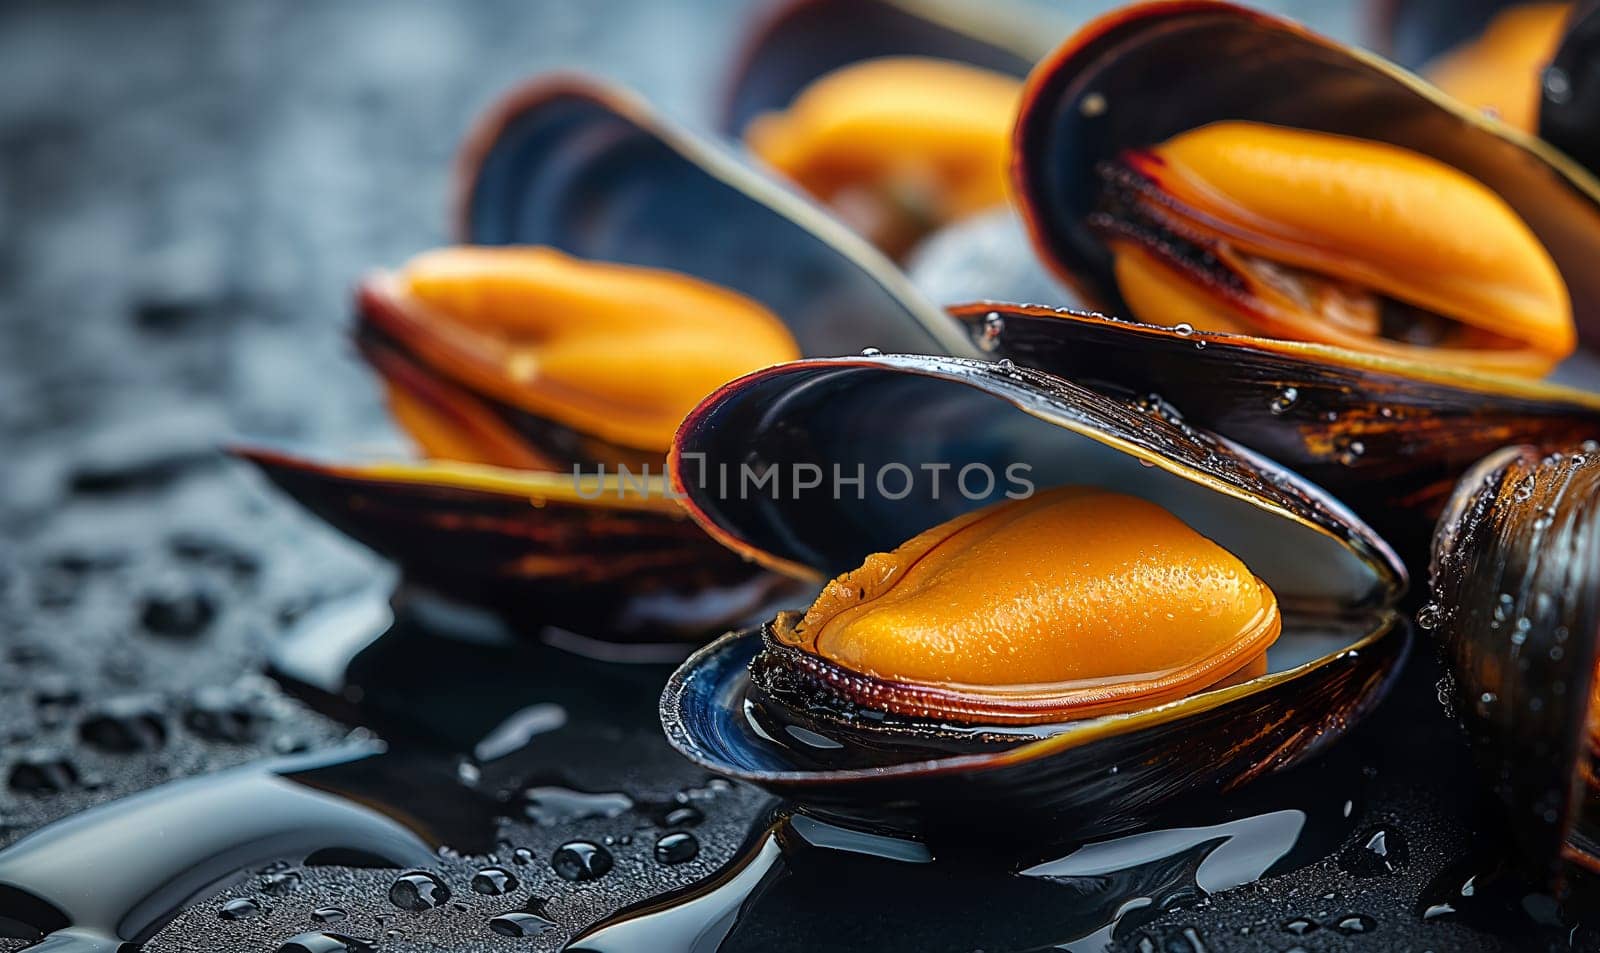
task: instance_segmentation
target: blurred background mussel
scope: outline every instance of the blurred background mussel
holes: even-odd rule
[[[1600,285],[1589,263],[1600,248],[1600,184],[1550,147],[1507,131],[1387,62],[1269,15],[1224,3],[1197,1],[1130,6],[1092,23],[1058,49],[1030,77],[1016,131],[1015,195],[1041,257],[1092,305],[1130,321],[1119,323],[1094,315],[979,304],[954,309],[982,350],[1124,394],[1157,393],[1200,423],[1262,451],[1340,495],[1409,554],[1419,553],[1453,480],[1472,462],[1506,442],[1578,439],[1593,427],[1600,404],[1590,394],[1533,381],[1572,352],[1576,337],[1600,330]]]
[[[604,640],[696,639],[770,612],[771,600],[796,584],[732,555],[691,523],[662,482],[667,445],[681,416],[716,385],[755,368],[806,354],[842,353],[877,345],[936,351],[970,348],[959,331],[869,245],[787,190],[655,116],[636,97],[596,82],[561,76],[519,88],[492,109],[470,138],[460,161],[460,236],[468,244],[421,255],[398,272],[373,274],[359,289],[354,337],[361,356],[380,374],[395,420],[422,452],[421,462],[333,463],[260,448],[241,451],[309,509],[401,565],[409,580],[466,602],[491,606],[527,628],[553,625]]]
[[[1593,170],[1600,169],[1600,2],[1563,0],[1379,0],[1372,13],[1374,39],[1380,49],[1473,108],[1485,110],[1515,129],[1537,135]]]
[[[1126,403],[1041,372],[1008,365],[919,355],[804,360],[758,371],[719,390],[686,419],[674,444],[671,473],[690,510],[711,535],[763,564],[833,579],[807,618],[784,614],[767,626],[730,634],[697,653],[679,669],[663,694],[662,720],[673,745],[704,767],[838,813],[893,823],[954,824],[996,833],[1113,830],[1139,823],[1176,798],[1221,793],[1299,760],[1337,737],[1378,698],[1405,651],[1408,630],[1391,608],[1405,585],[1405,571],[1386,543],[1341,504],[1290,471],[1155,407]],[[1282,624],[1260,667],[1254,622],[1194,653],[1207,667],[1184,689],[1165,693],[1156,671],[1116,671],[1122,659],[1104,644],[1084,641],[1106,670],[1074,670],[1032,700],[1011,683],[1051,669],[1025,654],[990,668],[978,648],[1003,642],[1030,653],[1062,631],[1090,641],[1096,628],[1131,616],[1182,619],[1204,602],[1212,625],[1240,607],[1238,618],[1260,621],[1255,598],[1268,589]],[[1070,588],[1041,592],[1056,560],[1128,568],[1125,534],[1134,528],[1154,561],[1124,579],[1127,613]],[[962,630],[967,623],[1004,626],[1012,596],[1048,615],[998,632]],[[935,672],[917,644],[922,635],[953,647],[959,670]],[[890,607],[841,643],[825,632],[837,617],[853,624],[882,604]],[[965,550],[974,534],[1004,525],[992,538],[1010,555]],[[1051,507],[1005,501],[1024,478]],[[1225,577],[1243,602],[1215,601],[1210,585]],[[774,481],[730,491],[751,478]]]
[[[1005,206],[1010,127],[1024,75],[1067,29],[1038,8],[1019,3],[962,4],[928,0],[782,0],[769,6],[747,31],[726,84],[720,124],[724,133],[745,143],[753,155],[823,203],[889,254],[899,258],[940,227]]]

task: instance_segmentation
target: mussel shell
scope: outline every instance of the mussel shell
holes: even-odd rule
[[[893,825],[955,828],[975,835],[1037,842],[1041,836],[1092,837],[1138,826],[1184,799],[1214,797],[1305,759],[1338,736],[1380,697],[1408,651],[1409,629],[1394,614],[1385,613],[1346,650],[1252,682],[1183,699],[1152,709],[1057,726],[1054,734],[1001,749],[963,753],[926,747],[909,749],[911,760],[866,766],[820,767],[796,753],[796,745],[776,746],[759,735],[745,709],[749,664],[761,646],[759,630],[731,633],[696,652],[669,680],[661,701],[662,722],[672,746],[701,767],[840,815]],[[833,745],[872,744],[872,735],[838,735],[838,724],[813,726]]]
[[[1404,551],[1424,552],[1436,518],[1460,474],[1490,451],[1514,443],[1570,443],[1600,433],[1600,395],[1539,382],[1481,375],[1321,345],[1155,326],[1080,311],[980,302],[951,308],[981,350],[1114,394],[1139,397],[1155,393],[1181,410],[1186,420],[1245,444],[1328,489]]]
[[[1489,456],[1463,477],[1439,525],[1431,574],[1431,600],[1419,616],[1419,625],[1435,629],[1454,681],[1455,707],[1470,736],[1487,784],[1503,804],[1522,863],[1539,880],[1560,887],[1570,860],[1600,872],[1594,800],[1600,797],[1589,736],[1591,695],[1600,627],[1600,448],[1590,442],[1553,455],[1529,446],[1509,447]]]
[[[1600,173],[1600,1],[1588,0],[1577,5],[1571,15],[1565,36],[1546,71],[1541,87],[1538,133],[1542,138],[1580,162],[1592,172]]]
[[[1269,14],[1211,0],[1176,0],[1128,7],[1092,22],[1036,68],[1029,78],[1018,123],[1013,172],[1019,203],[1040,254],[1097,307],[1119,311],[1108,251],[1085,223],[1101,191],[1095,165],[1130,147],[1144,147],[1218,120],[1247,120],[1369,139],[1406,148],[1459,168],[1500,194],[1534,231],[1557,264],[1567,284],[1581,336],[1590,343],[1600,340],[1600,270],[1592,266],[1600,246],[1600,182],[1558,150],[1461,104],[1420,79],[1368,52],[1342,45]]]
[[[766,614],[777,600],[801,597],[795,584],[754,567],[715,543],[670,500],[620,501],[609,491],[597,499],[571,499],[560,484],[572,485],[570,474],[510,472],[500,480],[489,467],[407,471],[393,466],[330,463],[254,446],[236,451],[312,512],[356,540],[395,562],[408,579],[462,602],[491,608],[522,627],[560,626],[591,638],[613,641],[695,640]],[[536,493],[546,483],[552,492],[546,498]]]
[[[773,700],[751,692],[748,666],[763,641],[759,629],[726,637],[687,661],[668,686],[661,712],[669,737],[685,755],[709,768],[793,796],[879,815],[899,805],[918,817],[966,808],[976,824],[1006,827],[1045,818],[1090,828],[1120,825],[1185,792],[1222,790],[1288,763],[1334,737],[1375,699],[1403,651],[1404,631],[1388,608],[1404,587],[1405,571],[1387,544],[1333,499],[1291,472],[1155,407],[1129,404],[1033,369],[958,359],[900,355],[799,361],[755,372],[712,395],[683,422],[668,466],[696,520],[726,545],[770,566],[835,575],[939,522],[988,503],[983,495],[920,481],[900,500],[855,491],[799,493],[783,482],[770,494],[723,493],[719,478],[725,467],[810,464],[849,475],[864,467],[869,488],[880,465],[985,465],[997,473],[1014,461],[1027,461],[1036,484],[1091,483],[1152,498],[1237,555],[1272,587],[1287,614],[1279,664],[1268,676],[1139,712],[1014,731],[1009,739],[981,728],[964,732],[943,726],[825,717],[824,705],[777,705],[758,711]],[[762,731],[824,741],[816,752],[771,743]],[[1316,621],[1302,628],[1289,615]]]
[[[476,124],[458,159],[456,197],[459,240],[476,244],[534,244],[551,246],[578,257],[673,270],[736,290],[762,303],[786,322],[805,354],[849,353],[867,347],[945,352],[967,347],[962,337],[882,254],[810,202],[709,143],[665,121],[634,95],[593,80],[564,76],[537,80],[511,91]]]
[[[885,56],[923,56],[952,60],[1019,77],[1024,76],[1038,58],[1048,52],[1049,30],[1029,29],[1035,19],[1022,10],[991,11],[975,5],[962,5],[932,0],[786,0],[772,5],[747,36],[729,81],[720,125],[725,133],[737,137],[752,119],[764,112],[785,107],[812,81],[852,63]]]

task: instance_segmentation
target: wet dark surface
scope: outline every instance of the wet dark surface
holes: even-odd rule
[[[1545,899],[1494,881],[1495,835],[1478,818],[1465,752],[1440,701],[1432,649],[1422,643],[1391,701],[1328,758],[1226,804],[1188,805],[1166,833],[1084,850],[1064,843],[1025,857],[1000,856],[980,843],[924,845],[847,832],[790,813],[757,791],[711,779],[670,752],[653,720],[665,666],[616,666],[505,637],[482,620],[407,600],[397,629],[386,630],[389,571],[215,452],[241,433],[326,447],[394,445],[372,385],[342,340],[347,288],[357,274],[442,240],[444,177],[455,140],[492,93],[537,67],[583,64],[635,83],[679,116],[708,117],[716,60],[691,51],[728,48],[738,3],[283,4],[13,4],[0,15],[0,681],[0,950],[20,949],[47,933],[49,949],[112,950],[116,934],[152,950],[557,949],[581,933],[583,949],[1027,949],[1292,950],[1600,948],[1595,931],[1558,922]]]

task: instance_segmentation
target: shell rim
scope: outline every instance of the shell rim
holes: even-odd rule
[[[659,699],[660,719],[668,742],[680,754],[704,770],[759,786],[790,787],[805,785],[837,786],[869,780],[878,781],[976,772],[1010,767],[1069,751],[1103,739],[1128,734],[1144,728],[1218,708],[1271,687],[1305,677],[1316,670],[1357,654],[1387,638],[1406,633],[1401,614],[1391,607],[1376,611],[1377,624],[1353,643],[1280,672],[1272,672],[1238,684],[1190,695],[1148,709],[1103,715],[1047,737],[995,752],[946,756],[872,767],[810,770],[800,769],[754,771],[736,768],[703,755],[695,735],[684,724],[682,703],[692,682],[712,658],[748,640],[760,638],[761,626],[728,632],[692,653],[670,676]]]
[[[1434,384],[1501,396],[1562,402],[1600,412],[1600,393],[1560,384],[1545,379],[1514,377],[1366,352],[1321,343],[1197,329],[1182,335],[1172,326],[1125,318],[1085,309],[984,300],[948,305],[945,311],[972,330],[985,314],[994,311],[1030,318],[1055,319],[1068,323],[1110,328],[1133,335],[1176,337],[1254,351],[1275,352],[1306,361],[1390,374]]]
[[[664,118],[640,94],[580,71],[556,71],[527,79],[504,93],[474,120],[457,151],[451,175],[449,209],[450,232],[455,242],[471,244],[472,199],[481,168],[506,129],[521,116],[563,98],[585,100],[630,123],[714,179],[768,209],[821,242],[863,272],[911,316],[927,337],[950,354],[974,353],[964,334],[953,328],[941,309],[922,295],[907,276],[867,241],[804,195],[740,160],[739,155],[717,146]]]

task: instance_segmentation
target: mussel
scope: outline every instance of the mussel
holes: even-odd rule
[[[1600,331],[1600,283],[1587,263],[1600,247],[1600,184],[1550,148],[1494,124],[1391,65],[1255,10],[1198,0],[1127,7],[1085,27],[1031,74],[1017,129],[1015,192],[1040,254],[1090,302],[1124,318],[1168,326],[1116,325],[1096,316],[977,304],[956,309],[980,344],[993,353],[1125,393],[1158,393],[1196,421],[1267,453],[1347,498],[1403,546],[1422,546],[1444,496],[1464,467],[1508,440],[1575,439],[1598,406],[1590,396],[1516,379],[1541,375],[1573,350],[1578,326]]]
[[[1427,61],[1420,72],[1438,87],[1472,107],[1485,109],[1512,127],[1528,132],[1537,132],[1539,107],[1543,93],[1543,77],[1565,33],[1575,5],[1569,2],[1497,3],[1498,8],[1489,14],[1477,35]]]
[[[1229,119],[1185,131],[1145,149],[1128,149],[1100,166],[1105,193],[1088,223],[1107,250],[1123,314],[1198,328],[1314,342],[1502,373],[1540,376],[1572,352],[1576,344],[1567,289],[1546,250],[1504,202],[1481,184],[1441,162],[1378,142]]]
[[[1503,804],[1517,860],[1526,873],[1561,897],[1581,889],[1592,898],[1600,873],[1600,682],[1595,673],[1600,632],[1600,445],[1588,440],[1555,450],[1513,445],[1489,456],[1463,477],[1438,528],[1430,577],[1430,600],[1418,614],[1418,624],[1436,634],[1452,673],[1454,706],[1472,741],[1487,785]]]
[[[1236,558],[1161,507],[1144,499],[1093,487],[1064,486],[997,503],[944,522],[830,581],[806,612],[781,614],[765,631],[764,648],[751,665],[751,695],[812,713],[823,707],[849,720],[862,710],[912,731],[917,722],[995,727],[1048,724],[1155,706],[1201,690],[1266,673],[1266,651],[1280,635],[1282,621],[1275,594]]]
[[[1600,171],[1600,150],[1595,133],[1600,130],[1600,118],[1595,104],[1600,101],[1600,57],[1595,56],[1600,38],[1600,2],[1558,0],[1389,0],[1378,5],[1375,41],[1402,64],[1419,72],[1446,92],[1474,108],[1480,108],[1515,129],[1539,136],[1593,171]]]
[[[466,149],[463,231],[476,244],[429,252],[398,272],[373,275],[359,288],[356,340],[363,357],[380,373],[395,418],[427,460],[334,465],[270,450],[241,450],[295,497],[343,530],[397,561],[413,582],[501,611],[519,623],[555,625],[607,640],[695,639],[764,612],[774,593],[792,592],[794,583],[743,562],[696,528],[666,491],[662,474],[667,446],[680,417],[714,387],[753,368],[811,353],[885,346],[969,347],[947,317],[920,299],[893,268],[865,243],[785,191],[651,115],[633,98],[602,86],[565,77],[521,89],[490,114]]]
[[[898,257],[939,226],[1005,204],[1009,133],[1023,74],[1048,47],[1041,42],[1060,33],[1029,10],[962,8],[912,0],[797,0],[780,4],[759,23],[746,42],[730,83],[723,128],[743,140],[754,155],[814,196],[889,253]]]
[[[1109,830],[1132,824],[1181,794],[1225,790],[1292,763],[1336,736],[1377,699],[1405,649],[1406,629],[1392,610],[1406,573],[1389,546],[1339,504],[1302,478],[1211,433],[1038,371],[953,358],[866,356],[800,361],[758,371],[722,388],[686,418],[670,458],[673,483],[706,531],[764,565],[834,577],[808,610],[782,613],[762,627],[728,635],[697,653],[674,675],[663,696],[662,721],[675,747],[704,767],[831,810],[896,823],[930,823],[959,814],[965,824],[1016,832],[1043,819],[1063,830]]]
[[[1395,67],[1267,15],[1216,2],[1135,5],[1085,27],[1031,74],[1017,128],[1015,185],[1039,252],[1092,300],[1125,317],[1321,343],[1492,372],[1540,374],[1574,348],[1573,315],[1586,322],[1598,315],[1597,280],[1583,264],[1600,242],[1600,184],[1550,148],[1492,124]]]

